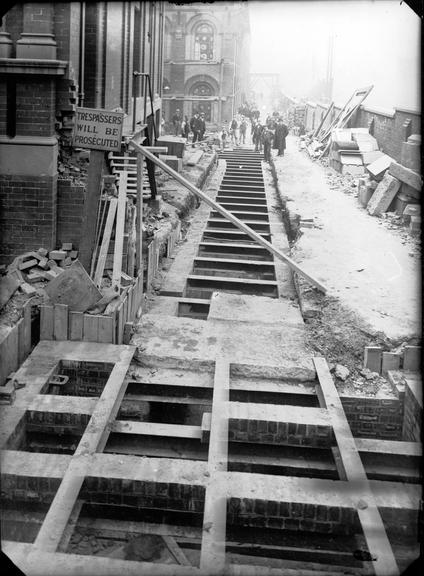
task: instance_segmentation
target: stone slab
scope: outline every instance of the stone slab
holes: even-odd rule
[[[407,168],[396,162],[392,162],[389,168],[389,174],[390,174],[400,181],[410,186],[416,190],[420,191],[422,188],[422,180],[420,175],[416,172]]]
[[[99,301],[103,296],[79,261],[74,261],[72,265],[56,278],[50,281],[45,288],[46,292],[53,304],[64,304],[68,305],[70,311],[84,312]]]
[[[367,166],[367,170],[373,177],[377,178],[383,175],[385,171],[389,169],[390,164],[395,160],[389,156],[385,154]]]
[[[367,206],[368,213],[374,216],[380,215],[388,209],[392,201],[396,195],[400,187],[401,183],[397,178],[386,172],[383,178],[383,180],[379,183]]]
[[[217,319],[235,322],[249,322],[261,324],[280,324],[283,322],[287,325],[303,328],[304,324],[300,309],[294,305],[291,301],[260,296],[254,296],[231,294],[226,294],[222,292],[214,292],[211,299],[210,308],[208,318],[213,319]]]
[[[12,274],[8,274],[0,279],[0,309],[7,303],[14,293],[17,290],[21,283],[17,275]]]
[[[421,147],[419,144],[410,142],[402,142],[401,157],[401,164],[405,167],[418,172],[420,171],[421,163]]]

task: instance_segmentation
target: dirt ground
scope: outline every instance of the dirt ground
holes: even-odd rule
[[[344,365],[351,372],[345,382],[337,381],[345,391],[361,390],[374,395],[386,387],[385,378],[370,378],[369,373],[361,374],[365,345],[380,345],[384,350],[399,351],[407,344],[419,344],[421,333],[421,251],[420,238],[411,234],[395,213],[389,213],[383,218],[372,217],[358,203],[357,178],[343,176],[327,166],[325,161],[313,161],[304,150],[299,150],[297,137],[289,136],[285,157],[274,157],[280,190],[290,215],[298,214],[302,220],[297,238],[292,243],[292,258],[325,285],[328,290],[325,296],[300,279],[299,283],[303,302],[309,313],[305,319],[309,344],[312,350],[326,357],[328,363]]]

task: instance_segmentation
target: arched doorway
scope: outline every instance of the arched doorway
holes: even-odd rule
[[[210,122],[212,114],[212,102],[209,98],[214,96],[214,91],[211,85],[207,82],[198,82],[194,84],[191,90],[191,95],[200,98],[192,101],[192,111],[193,113],[197,112],[205,114],[205,120]]]

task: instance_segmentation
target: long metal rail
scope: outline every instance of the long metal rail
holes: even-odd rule
[[[309,274],[289,257],[240,220],[220,204],[213,200],[164,162],[155,156],[144,147],[130,140],[129,144],[134,150],[145,157],[175,179],[229,221],[274,255],[285,263],[304,278],[311,284],[325,294],[327,293],[327,289],[320,281]]]

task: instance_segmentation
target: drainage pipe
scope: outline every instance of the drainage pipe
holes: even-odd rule
[[[130,140],[129,145],[139,153],[143,155],[169,175],[192,192],[198,197],[249,236],[255,241],[285,263],[323,293],[326,294],[327,290],[323,284],[306,272],[290,258],[236,217],[215,201],[210,198],[198,188],[145,148]]]
[[[80,6],[80,43],[79,66],[79,83],[78,106],[83,108],[85,96],[84,92],[85,90],[85,32],[86,10],[86,3],[81,1]]]

